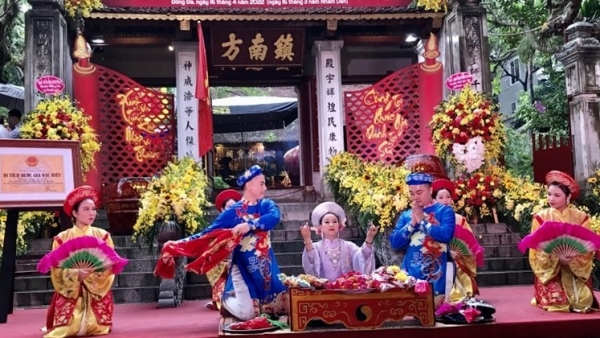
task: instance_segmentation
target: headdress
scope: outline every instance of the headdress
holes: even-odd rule
[[[254,165],[249,168],[237,179],[237,183],[239,187],[243,187],[246,183],[255,177],[261,174],[262,174],[262,169],[259,165]]]
[[[71,191],[67,196],[63,207],[66,214],[72,217],[73,207],[78,203],[88,198],[93,199],[94,203],[98,203],[98,198],[97,193],[94,188],[90,186],[85,185],[77,188]]]
[[[549,172],[546,176],[546,182],[548,186],[553,182],[557,182],[566,186],[569,190],[573,198],[575,199],[579,196],[580,188],[578,184],[572,177],[565,173],[557,170],[554,170]]]
[[[218,211],[221,212],[223,211],[223,204],[227,201],[231,199],[235,200],[236,202],[240,200],[241,200],[242,196],[241,195],[238,191],[231,189],[226,189],[228,190],[224,190],[218,194],[215,200],[215,205]]]
[[[314,209],[311,214],[311,221],[313,226],[319,226],[320,222],[324,215],[330,213],[336,215],[340,224],[340,226],[345,227],[346,223],[346,216],[345,212],[341,206],[334,202],[323,202]]]
[[[433,176],[423,173],[412,173],[407,176],[406,180],[406,184],[411,185],[432,184],[433,180]]]
[[[457,199],[456,190],[454,183],[452,181],[444,179],[437,179],[439,180],[435,180],[432,184],[432,188],[434,195],[440,190],[444,189],[448,191],[450,193],[452,200],[456,200]]]

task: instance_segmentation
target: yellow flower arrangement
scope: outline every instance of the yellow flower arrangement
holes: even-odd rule
[[[532,181],[529,177],[518,177],[501,168],[496,168],[493,173],[502,183],[502,197],[499,202],[499,211],[505,216],[513,219],[516,223],[521,225],[521,232],[528,233],[530,229],[533,215],[548,207],[546,196],[547,192],[546,186]]]
[[[141,192],[139,215],[134,227],[132,238],[137,241],[141,237],[145,238],[147,243],[152,243],[157,233],[157,223],[161,221],[175,221],[183,230],[186,235],[196,233],[203,229],[207,223],[204,219],[206,213],[205,208],[209,205],[207,193],[208,179],[203,169],[190,156],[169,162],[159,175],[154,177],[151,181]]]
[[[596,199],[600,201],[600,167],[595,169],[594,173],[587,179],[587,183],[588,183],[591,189],[591,193]]]
[[[50,227],[58,227],[58,222],[57,217],[54,213],[37,211],[35,212],[23,212],[19,213],[19,218],[17,226],[17,254],[21,254],[26,252],[31,239],[37,238],[40,234],[40,230]],[[3,246],[4,242],[7,218],[7,214],[6,210],[0,209],[0,258],[2,255]]]
[[[71,17],[75,17],[78,13],[85,17],[89,17],[91,12],[96,9],[99,9],[103,7],[102,0],[65,0],[64,4],[66,13]]]
[[[101,144],[98,140],[98,136],[95,131],[89,124],[89,117],[85,115],[82,111],[75,107],[68,97],[62,97],[57,96],[40,101],[35,109],[25,116],[20,134],[23,139],[71,140],[80,141],[82,173],[87,173],[89,169],[94,167],[94,155],[101,149]]]
[[[487,98],[467,85],[458,95],[450,96],[436,107],[436,112],[428,126],[432,129],[432,137],[436,153],[444,158],[453,153],[454,144],[465,145],[470,139],[480,136],[485,147],[484,162],[488,164],[494,164],[502,153],[506,139],[505,130],[496,106]],[[450,155],[453,164],[457,164],[455,157]]]
[[[360,224],[365,226],[370,219],[382,229],[392,226],[397,215],[409,206],[409,194],[405,179],[410,172],[402,167],[391,166],[381,163],[370,163],[364,162],[357,156],[353,154],[342,152],[333,157],[326,169],[325,179],[334,193],[337,201],[351,212],[358,215]]]
[[[447,11],[448,1],[446,0],[417,0],[417,6],[420,7],[424,7],[426,11],[427,10],[440,11],[442,10]]]

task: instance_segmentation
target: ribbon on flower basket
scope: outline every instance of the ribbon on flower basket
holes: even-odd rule
[[[175,264],[174,257],[182,256],[198,258],[185,266],[186,270],[194,272],[198,274],[204,274],[224,260],[230,255],[233,250],[240,242],[241,236],[233,234],[232,229],[219,229],[210,232],[196,239],[179,243],[174,246],[164,246],[154,272],[155,275],[165,279],[173,278],[175,273]]]

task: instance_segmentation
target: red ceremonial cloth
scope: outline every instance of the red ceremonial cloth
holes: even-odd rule
[[[199,257],[195,260],[185,266],[186,270],[194,272],[198,274],[204,274],[229,256],[233,250],[240,242],[241,236],[234,235],[230,229],[219,229],[213,231],[193,240],[180,243],[174,246],[164,247],[155,269],[154,274],[164,279],[170,279],[174,277],[175,269],[175,264],[174,257],[180,256],[193,257]]]
[[[199,136],[199,152],[200,156],[203,156],[211,150],[213,146],[213,133],[212,110],[210,103],[210,98],[208,76],[208,68],[205,44],[201,23],[199,21],[197,25],[198,35],[198,60],[195,97],[199,100],[198,104],[199,114],[198,124]]]

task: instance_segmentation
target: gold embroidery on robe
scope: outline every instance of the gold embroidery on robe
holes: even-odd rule
[[[48,331],[44,338],[72,337],[79,335],[101,335],[110,333],[114,305],[111,290],[115,275],[108,271],[97,273],[93,273],[84,279],[80,280],[76,269],[68,269],[52,268],[51,277],[55,291],[48,313],[47,323]],[[68,240],[82,236],[93,236],[105,240],[110,247],[114,247],[113,241],[107,232],[98,228],[87,226],[82,228],[74,227],[62,232],[56,236],[53,245],[53,250]]]
[[[598,303],[593,294],[591,286],[591,274],[593,266],[593,253],[578,256],[566,266],[560,266],[558,254],[549,254],[531,249],[529,253],[529,261],[535,276],[534,287],[534,297],[531,301],[532,305],[540,307],[548,311],[554,311],[567,312],[571,311],[586,312],[592,307],[597,307]],[[533,217],[531,233],[535,231],[546,221],[555,221],[574,224],[578,226],[590,227],[588,214],[574,208],[569,207],[562,211],[552,208],[544,209]]]
[[[456,274],[453,287],[448,300],[451,303],[455,303],[461,301],[466,298],[475,296],[479,294],[478,287],[475,279],[477,270],[476,257],[474,256],[465,256],[455,259],[456,269]],[[456,227],[460,226],[467,230],[473,234],[473,231],[463,216],[456,214],[455,217],[455,221]]]

